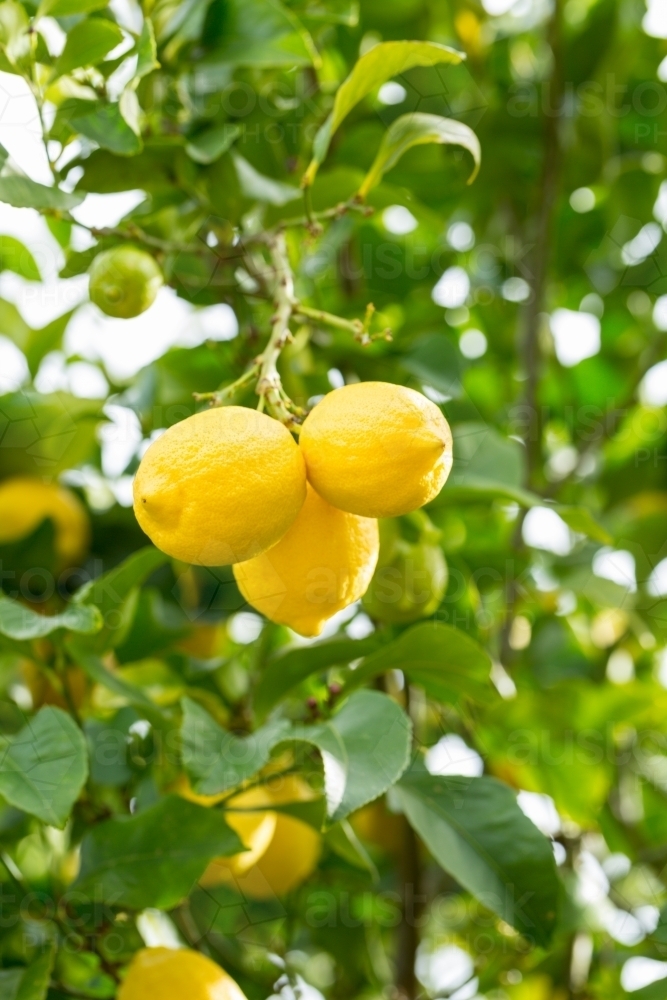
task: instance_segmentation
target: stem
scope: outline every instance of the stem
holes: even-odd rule
[[[370,334],[368,331],[375,308],[371,303],[367,306],[365,320],[355,319],[349,320],[323,310],[304,305],[300,301],[293,305],[293,312],[295,316],[310,319],[329,326],[351,332],[357,341],[366,346],[374,340],[381,339],[392,341],[392,331],[387,327],[380,333]]]
[[[260,369],[260,364],[257,359],[249,370],[232,383],[222,389],[213,392],[201,393],[193,393],[194,399],[199,402],[208,400],[211,406],[219,406],[235,395],[237,391],[251,382],[257,377]]]
[[[421,872],[418,841],[414,831],[405,817],[403,817],[403,843],[401,859],[401,878],[402,920],[399,927],[398,942],[396,983],[398,992],[397,1000],[414,1000],[417,996],[417,984],[415,974],[415,963],[419,939],[418,918],[420,914],[422,899],[420,890]]]
[[[298,431],[299,422],[295,414],[290,408],[290,402],[283,389],[277,366],[277,361],[283,348],[292,338],[289,329],[289,322],[296,304],[292,272],[290,267],[284,235],[280,232],[272,240],[269,247],[275,275],[274,303],[275,307],[270,338],[262,354],[256,391],[260,398],[260,404],[264,400],[267,410],[291,430]]]

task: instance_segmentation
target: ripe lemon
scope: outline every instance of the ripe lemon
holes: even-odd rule
[[[150,446],[143,458],[134,481],[134,510],[140,525],[157,547],[172,557],[198,565],[219,566],[249,559],[276,543],[292,524],[305,500],[306,488],[304,462],[298,447],[287,429],[276,420],[249,408],[230,406],[198,413],[173,426]]]
[[[380,526],[380,554],[376,570],[363,600],[364,608],[373,619],[389,623],[407,623],[431,616],[440,605],[447,586],[448,570],[444,555],[437,541],[440,533],[432,526],[432,535],[426,532],[414,543],[400,536],[397,521],[383,521]]]
[[[269,899],[287,893],[304,881],[317,866],[321,848],[321,836],[316,830],[300,820],[282,813],[257,811],[264,806],[310,801],[315,797],[311,788],[298,775],[290,775],[239,794],[230,800],[224,819],[231,825],[235,816],[237,823],[243,816],[255,821],[258,816],[274,818],[273,832],[265,849],[241,870],[238,866],[245,856],[240,854],[228,859],[215,859],[199,881],[204,888],[226,883],[233,884],[246,898]],[[244,843],[244,835],[239,828],[235,827]],[[244,807],[251,811],[241,812]]]
[[[390,812],[387,808],[384,800],[380,798],[356,811],[350,818],[350,822],[355,832],[361,839],[379,847],[384,851],[391,854],[397,854],[401,851],[404,841],[403,817]]]
[[[0,544],[15,542],[32,534],[44,520],[49,519],[53,522],[55,530],[54,546],[56,553],[64,564],[72,565],[83,555],[89,543],[90,527],[86,509],[73,492],[55,483],[45,483],[38,478],[18,476],[0,482]]]
[[[142,949],[136,953],[118,992],[118,1000],[190,1000],[246,1000],[245,995],[237,984],[222,968],[200,953],[189,949],[174,950],[159,947]]]
[[[452,438],[449,425],[437,406],[420,393],[403,386],[380,382],[365,382],[344,386],[329,393],[314,408],[304,422],[300,437],[300,445],[304,454],[309,481],[321,496],[336,507],[366,517],[394,517],[414,511],[434,498],[443,487],[452,466]]]
[[[333,507],[308,486],[306,501],[295,521],[280,541],[265,553],[234,566],[234,574],[241,593],[251,605],[275,622],[287,625],[304,636],[317,636],[330,617],[362,596],[368,586],[378,558],[379,540],[377,521],[347,513]]]
[[[153,257],[148,253],[135,247],[125,245],[113,248],[96,255],[90,268],[89,297],[108,316],[125,319],[135,317],[142,313],[152,305],[163,282],[162,272]]]

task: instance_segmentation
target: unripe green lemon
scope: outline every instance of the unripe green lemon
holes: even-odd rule
[[[448,577],[448,569],[444,555],[437,541],[438,533],[432,526],[422,532],[418,540],[413,543],[400,536],[397,521],[385,521],[380,523],[380,555],[377,568],[362,602],[369,615],[376,620],[388,623],[406,624],[432,615],[438,608],[446,590]]]
[[[135,317],[147,310],[153,303],[163,282],[162,272],[153,257],[148,253],[135,247],[125,245],[116,247],[101,253],[96,256],[90,268],[90,278],[89,291],[90,299],[108,316],[125,319]]]

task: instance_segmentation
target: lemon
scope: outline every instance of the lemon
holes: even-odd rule
[[[329,393],[314,408],[304,422],[300,437],[300,444],[305,458],[309,481],[321,496],[334,506],[361,516],[387,518],[414,511],[434,498],[443,487],[452,466],[452,438],[449,425],[437,406],[420,393],[403,386],[380,382],[365,382],[344,386]]]
[[[384,799],[380,798],[359,809],[350,818],[350,822],[356,834],[363,840],[379,847],[384,851],[391,854],[397,854],[401,851],[404,841],[403,818],[387,809]]]
[[[140,525],[158,548],[174,558],[199,565],[218,566],[252,558],[278,541],[295,519],[305,499],[306,489],[304,462],[298,447],[287,429],[276,420],[249,408],[230,406],[198,413],[173,426],[150,446],[143,458],[134,481],[134,510]]]
[[[152,305],[163,282],[162,272],[153,257],[146,252],[135,247],[124,245],[102,252],[95,257],[89,271],[90,276],[89,289],[90,299],[108,316],[127,319],[135,317],[142,313]]]
[[[306,501],[295,521],[280,541],[265,553],[234,566],[234,574],[241,593],[250,604],[274,622],[287,625],[304,636],[317,636],[330,616],[362,597],[372,577],[379,551],[379,538],[376,520],[357,516],[337,509],[321,498],[312,487],[308,486]]]
[[[21,671],[24,681],[30,692],[34,710],[38,709],[45,705],[54,705],[64,709],[69,710],[72,703],[77,710],[82,708],[88,694],[89,686],[87,676],[79,666],[71,666],[66,669],[65,676],[60,679],[66,687],[66,692],[61,693],[33,660],[26,659],[21,662]]]
[[[246,1000],[245,995],[237,984],[222,968],[200,953],[189,949],[174,950],[159,947],[143,949],[137,952],[118,991],[118,1000],[198,1000]]]
[[[49,519],[53,522],[55,530],[54,546],[57,555],[64,564],[72,565],[84,554],[89,543],[90,527],[86,509],[73,492],[55,483],[46,483],[37,478],[20,476],[7,479],[0,483],[0,544],[15,542],[32,534],[44,520]]]
[[[246,898],[267,899],[287,893],[304,881],[317,866],[321,848],[321,836],[316,830],[300,820],[282,813],[258,811],[260,807],[313,800],[315,794],[298,775],[290,775],[241,793],[229,801],[229,811],[225,811],[225,819],[231,825],[245,817],[247,821],[256,822],[257,817],[271,817],[273,821],[273,832],[265,848],[247,864],[241,854],[212,862],[199,883],[205,888],[225,883],[234,885]],[[242,830],[235,826],[242,840],[246,843]],[[253,845],[246,854],[254,852]]]
[[[364,608],[374,620],[390,623],[407,623],[431,616],[438,608],[447,588],[448,572],[446,560],[437,540],[440,533],[432,527],[432,534],[426,532],[415,542],[411,542],[400,536],[397,521],[383,521],[380,526],[380,554],[376,570],[363,600]]]

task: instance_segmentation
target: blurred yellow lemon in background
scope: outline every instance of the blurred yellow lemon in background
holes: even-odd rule
[[[90,524],[85,507],[72,491],[55,483],[46,483],[36,477],[18,476],[0,481],[0,544],[12,543],[30,535],[48,518],[53,522],[55,531],[54,543],[56,554],[65,565],[72,565],[86,552],[90,538]]]

